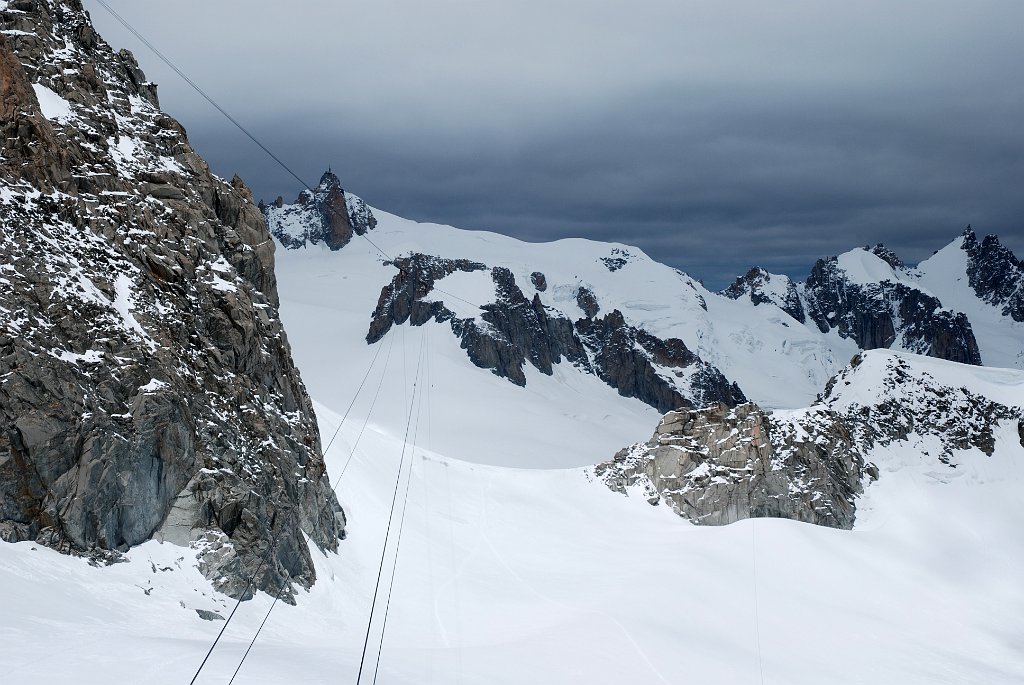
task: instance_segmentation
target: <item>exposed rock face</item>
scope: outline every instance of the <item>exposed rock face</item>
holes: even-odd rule
[[[871,284],[852,283],[833,257],[816,263],[805,284],[806,312],[823,333],[835,328],[840,336],[853,339],[860,348],[865,350],[894,347],[960,363],[981,365],[981,357],[971,326],[965,314],[944,309],[939,299],[906,284],[887,281]]]
[[[316,578],[304,535],[324,549],[336,550],[345,521],[327,479],[315,419],[278,316],[273,243],[247,188],[237,177],[230,183],[218,179],[192,149],[181,126],[159,110],[155,85],[148,83],[129,52],[115,52],[95,33],[79,0],[0,2],[0,125],[5,142],[0,170],[0,537],[7,541],[34,540],[73,553],[114,553],[155,536],[196,547],[204,570],[221,590],[237,596],[270,549],[255,584],[267,590],[293,581],[308,587]]]
[[[830,380],[818,401],[808,409],[766,412],[749,403],[730,409],[723,405],[667,413],[651,440],[622,449],[612,460],[595,466],[594,474],[616,493],[631,494],[637,490],[654,505],[664,499],[677,513],[695,523],[721,525],[752,516],[780,517],[848,529],[855,521],[856,500],[865,483],[879,478],[879,469],[868,461],[877,449],[897,445],[897,449],[917,455],[932,469],[956,469],[962,460],[993,455],[996,445],[996,428],[1003,422],[1015,422],[1024,446],[1024,409],[995,401],[963,386],[967,379],[956,371],[914,366],[912,354],[859,353],[847,368]],[[1020,378],[1010,375],[986,387],[1018,388]],[[1002,390],[1001,398],[1013,397],[1013,391]]]
[[[259,206],[265,217],[271,234],[287,249],[296,249],[322,243],[332,250],[339,250],[350,242],[354,234],[364,235],[376,227],[376,219],[363,200],[344,191],[338,177],[329,170],[323,174],[318,185],[313,191],[303,190],[293,204],[285,205],[280,197],[271,206],[261,202]]]
[[[577,287],[575,295],[577,304],[588,318],[593,318],[600,312],[600,306],[596,297],[592,291],[584,286]]]
[[[546,292],[547,288],[547,281],[545,275],[540,272],[533,272],[531,275],[531,281],[538,292]]]
[[[872,395],[869,403],[859,400],[852,401],[844,395],[843,389],[853,381],[864,358],[858,354],[850,365],[826,384],[821,404],[845,416],[859,445],[864,449],[906,440],[910,434],[936,436],[941,446],[936,456],[942,464],[956,467],[955,453],[974,447],[991,457],[995,444],[994,429],[998,421],[1018,419],[1020,409],[999,404],[966,389],[937,383],[928,376],[915,373],[907,359],[893,357],[887,360],[881,383],[872,383]]]
[[[435,282],[458,271],[470,272],[487,270],[483,263],[414,254],[391,262],[399,271],[382,291],[365,339],[371,344],[380,340],[392,326],[409,322],[419,326],[430,320],[448,322],[472,362],[520,386],[526,386],[526,363],[547,375],[553,374],[553,365],[565,360],[585,372],[595,374],[624,396],[636,398],[661,410],[721,401],[731,406],[746,399],[736,384],[728,381],[717,368],[697,358],[680,339],[663,340],[628,324],[617,309],[600,319],[582,318],[574,322],[541,302],[538,293],[528,300],[509,269],[494,266],[489,273],[495,286],[496,302],[481,304],[479,318],[460,318],[444,304],[445,293],[434,290]]]
[[[966,315],[945,309],[938,299],[912,284],[909,270],[896,254],[882,245],[862,249],[887,266],[891,278],[884,278],[878,282],[858,282],[843,269],[837,256],[818,260],[804,283],[797,284],[785,276],[776,275],[756,267],[719,293],[732,299],[748,299],[755,305],[774,304],[800,323],[812,322],[823,334],[835,330],[841,337],[851,339],[862,349],[894,348],[963,363],[981,365],[982,359],[971,325]],[[992,255],[979,261],[993,266],[978,268],[978,272],[1005,274],[1015,273],[1018,285],[1022,279],[1013,269],[1012,256],[1003,247],[985,252]],[[1002,285],[986,289],[1000,302],[1012,300],[1010,286]],[[989,278],[979,277],[978,282],[1003,282],[1000,275]]]
[[[731,384],[717,368],[701,360],[679,339],[662,340],[641,329],[628,325],[617,309],[600,319],[582,319],[576,322],[576,329],[589,350],[598,375],[607,383],[618,390],[620,395],[637,398],[663,412],[675,408],[704,405],[720,401],[730,407],[747,400],[735,382]],[[664,378],[668,373],[687,382],[677,385]],[[685,397],[679,390],[680,386],[689,390]]]
[[[855,515],[854,497],[863,490],[861,483],[865,469],[863,457],[853,444],[848,427],[840,417],[824,407],[783,417],[768,414],[752,403],[729,408],[722,404],[703,409],[668,412],[650,441],[631,446],[617,453],[612,461],[597,465],[594,472],[613,490],[624,493],[639,486],[652,504],[664,500],[675,512],[700,525],[722,525],[753,517],[786,518],[838,528],[852,529]]]
[[[772,274],[762,268],[754,267],[745,275],[737,278],[735,282],[720,293],[725,296],[735,300],[747,297],[754,305],[767,304],[774,304],[801,323],[806,321],[803,304],[796,284],[789,277]]]
[[[368,344],[373,344],[383,338],[393,325],[400,325],[410,320],[416,325],[421,325],[434,317],[438,322],[450,319],[455,315],[440,301],[425,301],[426,297],[432,292],[435,282],[458,271],[469,272],[488,270],[484,264],[467,260],[450,260],[417,253],[389,262],[399,270],[390,283],[382,289],[378,303],[373,313],[369,331],[366,338]]]
[[[1024,322],[1024,264],[993,235],[987,236],[979,243],[973,231],[969,225],[963,236],[962,248],[968,255],[968,275],[970,285],[982,300],[991,304],[1002,307],[1002,314],[1020,322]]]

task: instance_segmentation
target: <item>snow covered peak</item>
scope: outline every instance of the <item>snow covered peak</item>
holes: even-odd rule
[[[377,222],[371,210],[362,199],[343,190],[340,179],[329,169],[323,174],[317,187],[311,191],[307,189],[302,190],[293,204],[285,204],[280,196],[271,206],[261,201],[259,206],[265,217],[271,234],[287,249],[295,249],[322,244],[333,250],[339,250],[348,244],[354,234],[362,235],[374,228]]]
[[[990,235],[979,241],[969,226],[962,235],[921,263],[912,273],[915,279],[941,299],[946,306],[965,313],[970,320],[978,341],[984,363],[993,366],[1024,368],[1024,264],[994,236]]]
[[[735,282],[725,289],[719,294],[734,300],[746,298],[755,305],[766,304],[775,305],[801,323],[806,321],[805,313],[797,285],[788,276],[773,274],[760,267],[754,267],[745,275],[737,278]]]
[[[836,265],[843,270],[849,282],[859,285],[872,285],[886,282],[903,284],[916,289],[922,289],[920,285],[911,278],[902,262],[894,253],[880,245],[873,248],[855,248],[836,257]]]
[[[322,176],[319,182],[317,189],[318,193],[323,190],[329,191],[334,188],[341,189],[341,182],[337,175],[333,173],[329,168]]]

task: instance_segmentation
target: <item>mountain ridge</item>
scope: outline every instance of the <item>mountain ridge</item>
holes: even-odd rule
[[[366,214],[379,218],[398,242],[384,250],[398,258],[381,260],[398,271],[382,289],[368,324],[367,342],[373,344],[394,324],[422,325],[429,320],[448,323],[471,362],[519,385],[527,383],[521,368],[528,363],[547,375],[562,358],[583,373],[594,373],[626,397],[634,397],[663,412],[676,405],[697,407],[721,401],[732,407],[749,399],[772,406],[798,406],[809,401],[855,352],[879,348],[906,350],[968,364],[985,363],[970,316],[946,306],[896,254],[879,244],[817,261],[806,281],[799,283],[756,267],[720,293],[712,293],[684,273],[659,264],[638,249],[623,245],[585,242],[600,268],[556,284],[550,268],[541,269],[539,255],[549,248],[564,256],[557,270],[581,269],[584,264],[562,247],[570,243],[522,243],[509,237],[491,238],[485,233],[445,229],[465,239],[446,239],[446,250],[433,249],[434,225],[403,221],[399,236],[397,217],[366,207]],[[262,205],[269,220],[284,213],[294,220],[279,242],[291,252],[317,246],[315,241],[291,240],[291,235],[325,235],[327,204],[316,201],[342,186],[334,175],[311,193],[306,190],[296,205]],[[776,368],[811,362],[806,378],[796,380],[794,371],[783,372],[804,388],[800,398],[777,385],[769,388],[759,371],[768,364]],[[642,279],[669,292],[682,282],[690,292],[674,302],[663,296],[658,304],[645,306]],[[1019,277],[1013,255],[990,247],[1010,279]],[[605,342],[614,339],[611,349],[632,350],[628,356],[603,354]],[[447,284],[475,279],[478,285],[466,292]],[[671,361],[657,350],[680,349],[679,361]],[[738,311],[722,311],[724,298],[738,302]],[[618,282],[640,297],[620,298]],[[380,223],[373,218],[374,244],[380,244]],[[698,381],[689,366],[696,362],[705,370]],[[1002,284],[999,297],[1012,299],[1014,290]],[[492,258],[484,259],[472,245],[478,245]],[[324,243],[333,253],[345,248]],[[494,249],[499,243],[507,247],[504,254]],[[743,361],[751,353],[761,361]],[[614,332],[597,333],[610,324]],[[656,312],[678,312],[665,318]],[[764,307],[778,308],[778,317]],[[801,353],[802,363],[791,358]]]

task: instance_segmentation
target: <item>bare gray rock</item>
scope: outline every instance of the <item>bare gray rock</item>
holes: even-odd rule
[[[293,582],[309,587],[316,579],[305,537],[325,550],[336,550],[344,519],[327,479],[315,418],[278,316],[273,241],[248,189],[238,177],[229,182],[215,176],[190,145],[181,125],[159,110],[156,92],[128,51],[115,52],[96,34],[79,0],[17,0],[0,11],[0,132],[6,140],[0,165],[0,534],[7,541],[35,540],[67,552],[102,556],[157,537],[195,546],[217,587],[235,596],[245,593],[245,579],[260,567],[255,586],[266,589]]]
[[[588,318],[593,318],[600,312],[600,305],[596,297],[592,291],[584,286],[579,286],[576,291],[575,295],[577,304]]]
[[[864,459],[852,442],[849,430],[842,418],[823,408],[784,418],[775,417],[750,403],[731,408],[721,404],[698,410],[684,410],[667,413],[651,440],[621,450],[611,461],[595,466],[595,474],[615,491],[625,493],[637,487],[651,503],[666,502],[676,513],[700,525],[723,525],[747,518],[762,517],[786,518],[838,528],[852,529],[855,513],[854,497],[863,490]]]
[[[586,373],[593,373],[625,397],[634,397],[662,411],[722,401],[730,406],[747,401],[740,389],[712,365],[698,358],[679,338],[661,339],[628,323],[617,309],[600,318],[589,317],[571,321],[558,310],[545,306],[536,293],[528,300],[509,269],[500,266],[489,269],[495,286],[496,302],[479,304],[480,316],[460,318],[444,304],[445,292],[435,291],[435,282],[458,271],[486,271],[486,265],[463,259],[446,259],[418,253],[389,262],[399,270],[390,283],[383,288],[366,337],[368,343],[378,342],[392,326],[408,322],[420,326],[428,321],[447,322],[471,361],[478,367],[487,369],[517,385],[526,386],[526,363],[548,376],[553,374],[553,365],[566,361]]]
[[[200,619],[208,621],[224,621],[225,619],[223,616],[216,612],[200,609],[195,610]]]
[[[285,205],[281,197],[270,205],[260,202],[258,206],[266,218],[270,232],[286,249],[299,249],[311,244],[323,243],[336,252],[349,243],[354,235],[364,235],[376,227],[377,221],[372,212],[363,200],[344,191],[339,178],[329,170],[322,175],[317,188],[303,190],[293,204]]]

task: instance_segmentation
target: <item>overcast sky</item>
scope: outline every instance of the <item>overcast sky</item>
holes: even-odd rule
[[[412,218],[505,233],[533,241],[579,236],[630,243],[718,289],[754,264],[803,279],[816,258],[883,241],[913,263],[948,243],[970,222],[980,234],[997,233],[1020,257],[1024,255],[1024,7],[1022,0],[629,0],[384,0],[337,2],[305,0],[107,0],[125,17],[311,184],[331,164],[347,189],[379,208]],[[301,186],[246,139],[91,0],[84,0],[100,31],[113,46],[130,48],[159,90],[163,108],[187,126],[193,144],[222,177],[238,172],[260,197],[294,199]]]

